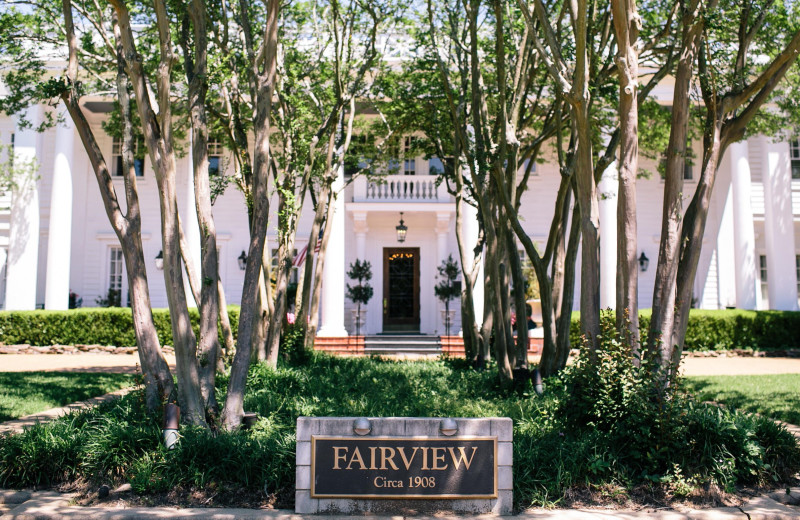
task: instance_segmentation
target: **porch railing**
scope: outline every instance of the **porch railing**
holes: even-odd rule
[[[389,175],[377,180],[369,180],[365,177],[359,177],[354,182],[354,202],[450,202],[451,198],[444,185],[437,186],[435,181],[437,177],[424,175],[417,176],[405,175]]]

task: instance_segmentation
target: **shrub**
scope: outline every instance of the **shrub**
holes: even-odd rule
[[[0,344],[28,344],[37,346],[91,344],[124,347],[136,346],[131,310],[127,308],[83,308],[64,311],[39,310],[33,311],[0,311]],[[153,318],[161,345],[172,345],[171,322],[168,309],[153,309]],[[235,337],[238,327],[238,306],[228,308],[232,328]],[[197,309],[190,309],[190,316],[195,333],[199,335],[199,314]]]
[[[606,314],[602,321],[599,348],[591,358],[587,349],[582,349],[578,360],[564,371],[562,377],[568,391],[554,412],[569,438],[575,437],[579,451],[587,437],[592,439],[592,453],[585,453],[588,463],[578,469],[581,477],[600,476],[622,482],[659,482],[680,488],[674,492],[683,493],[688,486],[711,482],[730,490],[735,484],[760,484],[777,481],[787,481],[800,467],[797,442],[786,429],[768,420],[693,401],[682,389],[680,379],[666,380],[658,366],[646,356],[635,365],[629,349],[616,330],[610,316]],[[782,451],[780,457],[775,456],[774,450]]]
[[[788,311],[751,311],[734,309],[724,310],[709,310],[691,309],[689,315],[684,351],[695,351],[741,349],[768,350],[779,350],[797,348],[797,330],[800,330],[800,312]],[[580,346],[580,331],[579,312],[572,315],[570,330],[570,339],[573,346]],[[639,321],[641,338],[646,340],[651,318],[650,309],[640,311]],[[605,319],[613,319],[612,315]]]

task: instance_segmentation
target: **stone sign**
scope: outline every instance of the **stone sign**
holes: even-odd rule
[[[311,484],[311,497],[318,498],[496,498],[497,492],[496,437],[465,437],[430,439],[411,439],[399,437],[338,437],[312,436]]]
[[[331,514],[375,513],[380,514],[416,514],[442,512],[472,514],[488,513],[511,514],[513,505],[512,458],[512,421],[507,418],[413,418],[299,417],[297,423],[296,479],[295,511],[300,514],[326,513]]]

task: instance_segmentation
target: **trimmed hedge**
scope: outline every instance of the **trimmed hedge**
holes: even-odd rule
[[[729,310],[708,310],[690,309],[684,350],[693,351],[742,349],[765,350],[781,350],[795,348],[800,348],[800,312],[788,311],[753,311],[733,309]],[[572,318],[570,332],[572,346],[579,345],[580,331],[579,312],[574,312]],[[640,334],[645,339],[650,325],[651,311],[648,309],[640,311]]]
[[[131,311],[127,308],[85,308],[66,311],[0,311],[0,343],[8,345],[17,344],[28,344],[36,346],[88,344],[108,345],[122,347],[136,346],[132,325]],[[686,339],[686,350],[725,350],[732,349],[777,350],[800,347],[800,312],[778,311],[712,310],[693,310],[690,313]],[[172,345],[172,336],[168,309],[154,309],[153,314],[161,345]],[[580,331],[579,312],[572,315],[571,332],[571,341],[574,346],[579,345]],[[230,306],[228,311],[234,336],[238,330],[239,306]],[[640,328],[644,338],[650,323],[650,309],[640,312]],[[191,321],[197,334],[199,315],[196,309],[190,309]]]
[[[0,312],[0,343],[8,345],[19,344],[27,344],[35,346],[92,344],[121,347],[135,347],[136,343],[132,321],[132,314],[130,308],[83,308],[65,311],[38,310],[34,311],[8,311]],[[161,345],[172,345],[171,322],[168,309],[153,309],[153,317]],[[238,327],[239,306],[229,306],[228,311],[232,329],[235,337]],[[190,309],[190,316],[195,333],[199,335],[199,314],[197,309]]]

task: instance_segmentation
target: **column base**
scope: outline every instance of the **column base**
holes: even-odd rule
[[[344,327],[339,328],[327,327],[322,327],[317,331],[316,337],[346,337],[349,335],[347,331]]]

